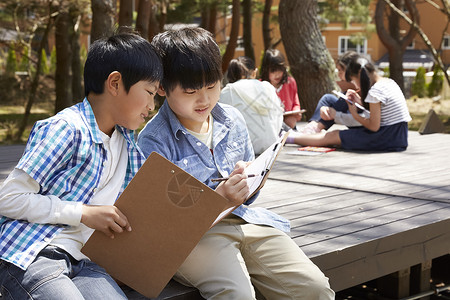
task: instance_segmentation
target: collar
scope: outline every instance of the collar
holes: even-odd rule
[[[86,97],[80,105],[80,113],[83,120],[88,126],[88,129],[94,143],[100,144],[104,143],[101,137],[101,133],[99,128],[93,111],[88,99]],[[119,131],[129,144],[133,144],[134,138],[134,131],[118,125],[114,128]]]
[[[81,104],[80,107],[80,113],[83,120],[88,126],[89,131],[93,141],[98,144],[103,143],[102,139],[101,138],[100,130],[96,121],[94,113],[88,99],[86,97]]]

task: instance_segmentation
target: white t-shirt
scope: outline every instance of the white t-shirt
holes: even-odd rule
[[[268,81],[260,81],[256,79],[242,79],[236,82],[227,84],[221,91],[220,102],[233,106],[241,112],[247,125],[249,134],[256,155],[261,153],[268,147],[274,143],[277,139],[281,129],[283,118],[283,109],[280,100],[277,95],[274,87]]]
[[[389,78],[384,78],[379,80],[371,87],[365,100],[368,103],[381,103],[381,107],[380,126],[386,126],[396,124],[402,122],[408,122],[412,120],[408,110],[405,98],[400,88],[395,81]]]

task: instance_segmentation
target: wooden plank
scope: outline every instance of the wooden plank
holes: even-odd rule
[[[397,216],[393,216],[394,212],[402,211],[402,215],[407,211],[413,208],[421,209],[425,208],[423,201],[416,200],[399,202],[393,202],[391,198],[381,200],[376,203],[365,203],[364,205],[352,206],[341,209],[338,211],[330,211],[317,216],[307,217],[297,220],[297,219],[291,224],[293,225],[292,234],[295,238],[303,236],[306,234],[312,234],[319,239],[321,238],[316,236],[322,232],[328,236],[334,236],[334,232],[338,232],[341,234],[350,234],[366,228],[371,228],[379,224],[386,224],[397,217],[401,213],[395,213]],[[356,229],[354,224],[359,224]]]
[[[331,286],[336,292],[371,280],[394,272],[448,253],[450,248],[450,219],[430,224],[376,239],[369,242],[354,245],[354,246],[342,249],[337,249],[330,243],[328,249],[336,249],[318,256],[314,256],[311,258],[322,270],[330,279]]]
[[[450,213],[450,207],[443,208],[428,206],[423,206],[387,214],[380,218],[369,218],[359,222],[357,221],[348,223],[341,226],[337,226],[324,230],[312,233],[307,232],[298,237],[293,237],[294,241],[310,256],[326,253],[327,249],[341,249],[383,238],[395,234],[401,233],[406,229],[410,229],[428,225],[443,220],[447,220]],[[421,213],[423,208],[429,208],[427,212]],[[450,233],[449,228],[445,229]]]
[[[23,153],[25,145],[5,145],[0,147],[0,186],[3,181],[9,174],[13,170]]]

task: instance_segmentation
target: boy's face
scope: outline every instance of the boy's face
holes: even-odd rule
[[[190,89],[184,90],[179,84],[168,95],[164,93],[161,95],[165,95],[170,107],[184,127],[195,132],[201,133],[206,131],[208,125],[207,121],[211,111],[218,102],[220,95],[220,81],[218,81],[213,84],[196,90]]]
[[[116,120],[116,124],[117,124],[129,129],[134,130],[138,129],[140,125],[144,122],[150,111],[154,109],[154,98],[157,92],[159,86],[159,82],[139,81],[131,87],[127,94],[124,88],[120,88],[120,97],[117,97],[117,100],[115,104]]]

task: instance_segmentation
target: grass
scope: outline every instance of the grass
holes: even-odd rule
[[[22,121],[25,110],[24,106],[18,105],[10,105],[8,106],[0,106],[0,144],[6,144],[19,143],[13,140],[12,138],[16,131]],[[32,110],[28,121],[28,125],[21,138],[21,142],[25,143],[33,125],[36,121],[47,118],[53,115],[53,108],[50,108],[50,105],[46,104],[39,104],[34,108]]]
[[[444,133],[450,133],[450,99],[435,101],[429,98],[423,98],[415,99],[417,98],[412,98],[407,100],[407,104],[412,118],[412,122],[409,122],[408,126],[410,130],[417,131],[420,127],[422,125],[423,121],[430,109],[434,110],[444,125],[445,130]]]
[[[450,133],[450,99],[438,101],[434,101],[428,98],[422,98],[418,99],[408,99],[407,104],[413,120],[408,124],[410,130],[417,131],[420,127],[429,110],[432,109],[436,112],[443,123],[445,128],[445,133]],[[20,105],[10,105],[8,106],[0,106],[0,144],[7,144],[18,143],[13,141],[11,137],[14,134],[23,118],[24,107]],[[47,103],[39,103],[32,109],[27,128],[22,136],[22,143],[25,143],[27,139],[33,124],[37,121],[49,117],[53,115],[53,105],[52,101]]]

